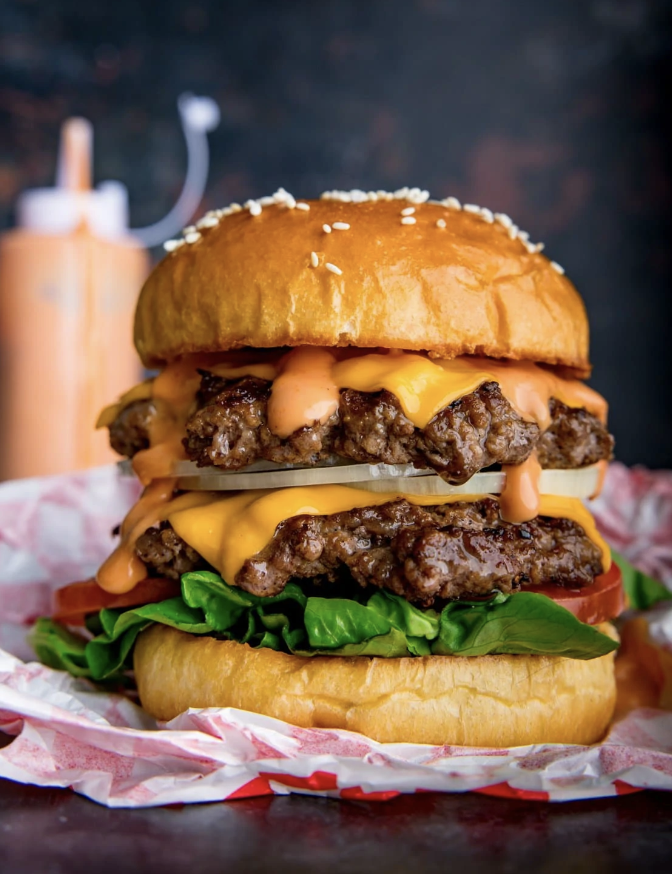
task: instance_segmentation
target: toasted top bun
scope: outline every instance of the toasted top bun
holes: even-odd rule
[[[157,623],[139,635],[133,658],[141,705],[157,719],[169,720],[188,708],[233,707],[274,717],[304,727],[337,728],[359,732],[379,741],[498,747],[543,743],[593,744],[605,734],[615,708],[614,653],[587,661],[535,655],[503,655],[476,657],[437,656],[409,658],[327,657],[300,657],[209,637],[195,636]],[[613,628],[605,623],[599,630],[614,635]]]
[[[477,214],[432,202],[415,204],[412,217],[400,214],[411,205],[403,199],[351,202],[328,199],[306,202],[310,208],[290,208],[285,204],[266,205],[257,216],[245,209],[220,217],[210,213],[199,231],[191,231],[153,271],[142,290],[136,311],[135,344],[145,365],[153,368],[185,354],[231,350],[247,346],[263,348],[306,345],[402,348],[445,358],[474,354],[560,365],[580,377],[589,375],[587,319],[583,303],[574,286],[541,253],[527,251],[531,246],[487,212]]]

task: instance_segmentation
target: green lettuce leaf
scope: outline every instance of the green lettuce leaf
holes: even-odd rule
[[[441,612],[439,637],[432,646],[432,653],[442,655],[481,656],[488,654],[541,654],[579,659],[591,659],[613,651],[618,647],[618,643],[591,626],[582,622],[566,609],[544,595],[527,592],[521,592],[510,596],[498,595],[489,602],[451,602]]]
[[[156,622],[195,634],[208,634],[211,629],[203,620],[202,614],[190,608],[179,596],[165,601],[124,610],[102,609],[98,615],[102,632],[87,643],[85,652],[92,678],[98,680],[106,679],[131,668],[131,653],[136,639],[140,632]]]
[[[321,656],[343,656],[348,657],[363,656],[389,658],[408,657],[412,654],[409,650],[408,640],[402,633],[395,629],[391,629],[388,633],[376,636],[358,643],[351,643],[332,649],[322,649],[312,648],[304,650],[295,650],[293,654],[306,657]]]
[[[391,626],[401,631],[408,636],[432,640],[438,636],[439,630],[439,614],[431,609],[421,609],[411,604],[403,598],[386,591],[382,590],[373,594],[366,605],[386,618],[390,622]]]
[[[373,594],[365,605],[350,599],[322,598],[314,597],[308,599],[304,617],[309,644],[314,651],[324,655],[323,650],[331,650],[331,654],[346,655],[371,655],[391,657],[432,654],[429,641],[437,637],[439,630],[439,614],[432,610],[421,610],[397,595],[382,590]]]
[[[390,622],[376,611],[351,599],[313,597],[308,599],[304,615],[304,620],[310,646],[316,649],[329,649],[342,647],[347,644],[357,644],[375,637],[388,634],[392,627]]]
[[[183,600],[191,607],[203,610],[206,623],[214,630],[223,632],[233,627],[250,609],[257,608],[257,616],[265,615],[269,609],[285,602],[295,602],[301,609],[305,608],[307,599],[298,585],[290,582],[281,593],[275,596],[261,597],[250,594],[236,587],[230,586],[224,582],[220,576],[212,572],[200,571],[183,575],[181,584]]]
[[[91,677],[90,670],[85,653],[87,640],[47,618],[43,617],[38,619],[31,631],[29,640],[39,660],[44,664],[56,670],[64,670],[74,676]]]
[[[440,655],[474,656],[507,653],[556,655],[580,659],[594,658],[616,649],[617,644],[594,628],[577,620],[571,613],[543,595],[525,592],[508,595],[498,594],[486,602],[451,602],[440,611],[418,608],[391,592],[380,590],[361,600],[305,596],[298,584],[290,582],[280,594],[262,599],[227,584],[216,573],[195,571],[182,576],[182,596],[125,610],[102,610],[86,624],[94,636],[89,641],[46,619],[39,620],[33,633],[33,645],[40,660],[51,666],[100,681],[122,677],[132,668],[132,652],[138,634],[155,622],[193,634],[206,635],[308,657],[319,655],[397,657]]]
[[[672,599],[672,592],[664,585],[633,566],[622,556],[612,550],[612,558],[618,565],[621,571],[623,580],[623,586],[632,608],[638,610],[645,610],[662,601]]]

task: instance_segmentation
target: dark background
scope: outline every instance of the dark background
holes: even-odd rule
[[[59,125],[66,116],[82,113],[94,122],[96,178],[118,178],[130,188],[132,224],[139,227],[160,218],[178,195],[184,176],[185,150],[174,100],[185,89],[217,98],[223,121],[211,137],[213,164],[204,209],[268,193],[283,185],[297,196],[313,196],[328,188],[393,188],[416,185],[508,213],[564,267],[585,298],[591,321],[595,387],[608,397],[619,459],[653,467],[672,466],[668,385],[671,373],[669,105],[664,85],[669,66],[670,0],[251,0],[246,2],[119,0],[0,0],[0,226],[11,225],[13,203],[22,188],[53,183]]]
[[[652,792],[576,802],[554,803],[496,798],[473,793],[442,795],[432,793],[401,796],[389,802],[350,802],[303,796],[261,797],[216,804],[178,806],[137,810],[104,808],[66,790],[27,786],[0,780],[0,860],[3,874],[229,874],[410,874],[631,874],[669,874],[672,843],[672,793]]]

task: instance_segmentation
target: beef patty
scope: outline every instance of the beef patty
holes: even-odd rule
[[[600,550],[586,535],[582,527],[570,520],[541,517],[517,526],[500,519],[498,503],[494,499],[420,507],[401,499],[380,506],[356,509],[327,516],[300,515],[283,521],[266,547],[246,561],[232,582],[246,591],[263,597],[278,594],[291,579],[319,580],[323,583],[341,583],[344,575],[361,586],[383,587],[423,607],[431,606],[434,601],[489,594],[495,589],[507,593],[522,587],[552,583],[579,588],[590,584],[602,571]],[[206,568],[204,560],[165,522],[139,537],[135,551],[153,574],[175,579],[188,570]]]
[[[149,448],[150,443],[149,436],[150,421],[154,413],[154,406],[151,399],[132,401],[120,411],[109,427],[109,435],[111,448],[120,455],[132,458],[137,452]]]
[[[284,440],[271,433],[267,423],[267,406],[272,383],[251,376],[231,382],[202,370],[202,382],[197,397],[198,409],[186,423],[186,454],[201,467],[214,466],[224,470],[240,470],[258,459],[309,466],[333,454],[358,462],[395,464],[412,463],[417,467],[433,469],[449,483],[464,483],[475,473],[494,464],[518,464],[526,460],[536,447],[542,468],[572,468],[585,466],[612,457],[613,439],[596,417],[583,409],[570,408],[554,398],[550,401],[551,425],[543,434],[535,423],[524,421],[505,398],[496,382],[487,382],[442,410],[422,429],[416,427],[405,415],[396,396],[385,390],[371,394],[348,389],[341,391],[339,407],[327,422],[301,428]],[[141,425],[151,413],[151,401],[138,401],[123,410],[110,428],[112,447],[129,456],[147,443]]]

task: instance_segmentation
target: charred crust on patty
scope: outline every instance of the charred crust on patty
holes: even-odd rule
[[[138,452],[148,448],[150,444],[149,430],[151,419],[155,411],[153,401],[148,399],[134,401],[123,407],[109,427],[110,447],[121,456],[131,458]]]
[[[246,560],[233,583],[260,598],[279,594],[291,579],[340,584],[345,574],[360,586],[384,588],[426,608],[439,601],[490,594],[494,589],[506,593],[549,583],[579,588],[590,584],[601,571],[601,552],[578,524],[570,520],[540,517],[519,526],[501,521],[498,503],[492,499],[421,507],[402,499],[378,506],[360,508],[327,516],[301,515],[287,519],[278,526],[270,542],[261,551]],[[154,574],[175,579],[189,571],[207,567],[203,560],[166,522],[147,531],[138,541],[136,553]]]
[[[272,383],[249,377],[224,386],[219,394],[212,394],[218,384],[210,375],[204,376],[206,401],[187,422],[184,443],[188,456],[200,466],[215,466],[225,470],[238,470],[257,459],[311,466],[332,453],[357,462],[397,464],[412,463],[418,467],[433,469],[448,482],[461,485],[475,473],[494,464],[518,464],[526,460],[544,438],[536,424],[525,420],[512,408],[496,382],[489,382],[437,413],[424,429],[416,428],[404,414],[397,397],[386,390],[370,394],[349,389],[341,390],[338,410],[327,422],[301,428],[282,441],[268,429],[266,410]],[[583,465],[610,456],[613,440],[598,420],[585,410],[571,408],[551,400],[552,432],[543,444],[543,466],[574,467],[576,458],[585,459]]]
[[[179,580],[182,574],[197,570],[205,569],[209,567],[208,563],[174,531],[169,522],[163,521],[158,525],[149,529],[138,538],[135,547],[136,554],[145,565],[153,571],[153,576],[164,577],[174,580]]]
[[[544,468],[565,469],[579,468],[590,465],[602,460],[612,460],[614,444],[614,438],[597,418],[582,408],[572,408],[552,397],[549,404],[551,416],[551,424],[541,436],[537,449],[540,463]]]
[[[361,463],[412,464],[420,468],[434,469],[448,483],[462,484],[479,471],[496,464],[521,464],[536,448],[542,468],[569,469],[583,467],[612,457],[614,439],[596,417],[583,408],[572,408],[552,397],[550,401],[551,424],[543,433],[536,424],[525,420],[513,409],[496,382],[487,382],[442,410],[422,429],[416,427],[405,415],[396,396],[385,390],[370,394],[349,389],[341,390],[338,410],[325,422],[302,427],[283,440],[272,433],[267,423],[267,407],[273,383],[253,376],[231,381],[201,369],[201,383],[196,397],[197,409],[187,422],[183,442],[188,457],[200,467],[214,467],[229,471],[240,470],[260,459],[277,463],[311,466],[334,454]],[[110,427],[110,442],[115,451],[128,457],[149,446],[149,425],[154,408],[151,400],[141,400],[124,407]]]

